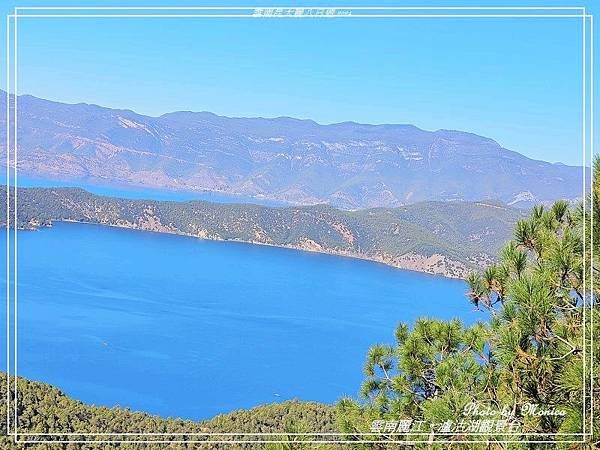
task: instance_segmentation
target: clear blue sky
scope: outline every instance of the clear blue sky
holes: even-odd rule
[[[430,131],[442,128],[464,130],[491,137],[508,148],[537,159],[581,165],[581,19],[351,19],[321,20],[151,19],[46,19],[26,18],[19,21],[19,92],[65,102],[87,102],[154,115],[177,110],[209,111],[230,116],[287,116],[310,118],[324,124],[349,120],[370,123],[410,123]],[[151,1],[140,1],[102,2],[107,5],[157,4]],[[538,4],[581,5],[577,3],[545,1]],[[470,3],[440,1],[437,5]],[[56,3],[37,1],[27,5]],[[60,5],[84,3],[64,1]],[[5,85],[4,70],[0,81]],[[251,4],[241,1],[234,5]]]

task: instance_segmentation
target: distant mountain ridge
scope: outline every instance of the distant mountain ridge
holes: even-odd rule
[[[519,206],[548,202],[561,198],[572,200],[581,197],[581,168],[533,160],[502,147],[494,140],[466,132],[445,130],[429,132],[410,125],[370,125],[347,122],[323,126],[313,121],[282,117],[273,119],[255,118],[229,118],[206,112],[174,112],[155,117],[88,104],[63,104],[25,95],[19,97],[19,167],[24,173],[41,177],[192,190],[208,190],[277,200],[297,204],[329,203],[342,208],[394,207],[421,201],[463,201],[496,200]],[[5,126],[0,126],[0,162],[5,160]],[[6,93],[1,91],[1,104],[6,104]]]

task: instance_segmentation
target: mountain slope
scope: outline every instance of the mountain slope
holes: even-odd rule
[[[181,202],[121,199],[94,195],[77,188],[20,188],[18,192],[18,226],[27,229],[50,225],[55,221],[87,222],[128,228],[186,235],[215,240],[233,240],[363,258],[385,263],[392,266],[462,278],[468,270],[489,262],[511,235],[514,224],[523,215],[520,210],[493,203],[451,202],[425,202],[397,208],[379,208],[354,211],[339,210],[327,205],[292,207],[270,207],[247,204],[221,204],[198,201]],[[0,223],[6,223],[6,211],[0,208]],[[0,187],[0,196],[6,195],[6,187]]]
[[[64,179],[123,183],[191,190],[214,190],[280,200],[296,204],[330,203],[341,208],[392,207],[427,200],[461,200],[472,201],[493,199],[524,206],[560,198],[573,199],[581,196],[581,168],[532,160],[503,148],[493,140],[465,132],[444,130],[429,132],[410,125],[368,125],[349,122],[322,126],[313,121],[288,118],[226,118],[209,113],[177,112],[157,117],[148,117],[126,110],[116,110],[88,104],[64,104],[22,95],[19,99],[19,168],[26,174]],[[5,126],[0,126],[0,149],[5,156]],[[6,93],[2,92],[0,103],[5,104]]]

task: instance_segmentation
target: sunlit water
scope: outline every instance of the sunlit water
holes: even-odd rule
[[[119,405],[162,415],[199,419],[242,408],[294,398],[332,403],[344,395],[356,395],[360,385],[365,354],[371,344],[393,341],[393,330],[400,320],[412,322],[419,316],[460,317],[468,323],[478,318],[464,296],[464,282],[395,269],[367,261],[248,244],[206,241],[192,238],[89,225],[60,223],[49,229],[18,232],[18,374],[55,385],[71,396],[87,403],[110,406]],[[5,277],[4,261],[1,274]]]

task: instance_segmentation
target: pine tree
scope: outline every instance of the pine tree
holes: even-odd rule
[[[516,223],[513,239],[505,245],[496,263],[467,277],[468,299],[487,319],[466,328],[459,320],[446,321],[420,318],[411,329],[406,323],[398,326],[395,345],[376,345],[368,352],[360,401],[344,398],[338,405],[339,428],[350,434],[368,431],[374,420],[394,420],[410,418],[434,424],[457,419],[472,402],[495,411],[509,410],[524,433],[580,433],[585,425],[589,432],[589,410],[591,399],[600,398],[599,381],[590,379],[590,365],[600,363],[600,345],[590,346],[592,333],[599,335],[598,295],[600,282],[600,158],[594,161],[594,182],[590,198],[573,208],[565,201],[558,201],[550,207],[536,206],[528,217]],[[560,413],[540,415],[529,414],[524,405],[533,405]],[[600,434],[596,424],[590,447]],[[595,278],[592,290],[589,281],[592,270]],[[597,416],[600,411],[596,401],[593,406]],[[466,436],[448,437],[460,441]],[[489,435],[490,442],[501,437]]]

